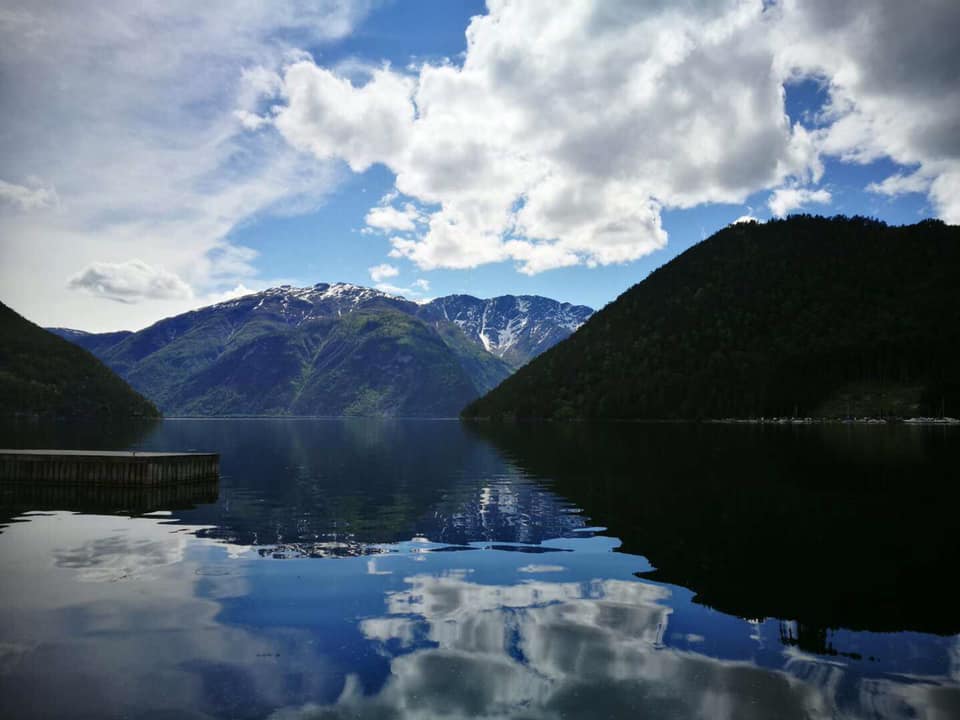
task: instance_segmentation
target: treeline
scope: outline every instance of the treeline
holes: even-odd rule
[[[649,418],[682,419],[815,414],[846,388],[859,387],[896,394],[898,388],[913,389],[915,414],[960,413],[960,378],[956,361],[960,347],[960,228],[932,220],[898,228],[864,217],[825,218],[801,215],[784,220],[731,225],[667,263],[591,318],[576,334],[535,360],[463,411],[468,417],[571,418]]]

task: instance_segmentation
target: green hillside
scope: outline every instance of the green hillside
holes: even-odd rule
[[[465,407],[466,417],[575,418],[648,418],[679,419],[789,415],[893,414],[897,415],[960,414],[960,375],[956,360],[960,346],[960,228],[931,220],[898,228],[864,218],[795,216],[785,220],[729,226],[675,258],[592,317],[577,333],[532,361],[490,393]]]
[[[167,353],[161,352],[131,374],[132,381],[153,390],[161,404],[185,415],[278,414],[307,415],[449,415],[457,409],[449,406],[458,399],[475,397],[479,391],[443,339],[419,320],[400,312],[382,310],[374,312],[357,311],[340,318],[315,319],[295,328],[264,323],[257,328],[244,327],[211,362],[179,383],[172,380]]]
[[[465,404],[493,387],[511,372],[508,364],[472,343],[454,323],[420,319],[416,304],[359,286],[319,284],[311,288],[276,288],[169,318],[135,333],[115,334],[113,345],[102,342],[101,336],[56,329],[73,342],[94,348],[100,358],[168,414],[196,416],[282,415],[455,416]]]
[[[0,303],[0,415],[40,415],[98,417],[113,417],[132,416],[153,417],[159,415],[157,409],[90,353],[26,320],[8,307]]]

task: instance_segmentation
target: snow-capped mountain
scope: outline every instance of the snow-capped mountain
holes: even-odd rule
[[[308,320],[335,316],[340,317],[355,310],[376,305],[389,306],[412,314],[416,312],[417,304],[398,296],[391,295],[372,288],[346,283],[338,282],[333,284],[321,283],[306,287],[296,287],[284,285],[219,303],[194,312],[245,310],[255,313],[268,314],[294,324],[299,324]]]
[[[420,316],[433,320],[446,320],[459,326],[470,339],[515,368],[522,365],[567,337],[582,325],[595,312],[589,307],[565,303],[539,296],[502,296],[489,299],[481,299],[467,295],[451,295],[434,300],[421,307]]]
[[[280,286],[232,299],[163,321],[156,326],[163,325],[167,341],[201,317],[213,314],[234,317],[249,313],[252,317],[261,316],[295,325],[322,318],[340,317],[359,309],[390,308],[433,322],[446,321],[457,325],[471,341],[515,368],[522,365],[570,335],[592,315],[593,309],[537,296],[504,296],[482,299],[467,295],[450,295],[421,304],[368,287],[347,283],[320,283],[306,287]],[[63,328],[50,328],[53,332],[94,352],[125,338],[129,332],[94,334]],[[191,321],[187,323],[173,322],[179,318]]]
[[[210,415],[239,414],[294,414],[455,415],[468,401],[495,386],[520,365],[573,332],[593,311],[538,297],[503,297],[485,301],[467,296],[452,296],[421,304],[374,289],[347,283],[321,283],[308,287],[279,286],[164,319],[141,331],[95,334],[60,328],[51,331],[89,350],[168,413]]]

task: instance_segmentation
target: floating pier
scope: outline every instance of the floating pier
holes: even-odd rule
[[[219,477],[219,453],[187,453],[116,451],[32,450],[0,450],[0,481],[64,483],[116,486],[153,486],[192,483],[215,480]]]

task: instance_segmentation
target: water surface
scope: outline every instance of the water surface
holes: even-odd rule
[[[960,548],[956,527],[960,433],[954,428],[826,426],[793,428],[666,425],[470,426],[453,421],[259,420],[166,420],[150,426],[96,427],[21,423],[0,426],[0,446],[221,451],[221,483],[143,491],[0,485],[0,717],[388,718],[393,717],[960,718],[960,620],[953,588]]]

